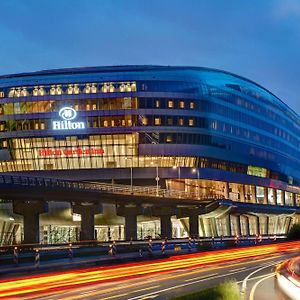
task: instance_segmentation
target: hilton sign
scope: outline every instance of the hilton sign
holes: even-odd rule
[[[69,107],[63,107],[63,108],[59,110],[59,116],[64,120],[56,121],[52,121],[52,129],[55,130],[64,130],[85,129],[85,123],[83,122],[75,122],[71,120],[73,120],[77,117],[77,113],[73,108]]]

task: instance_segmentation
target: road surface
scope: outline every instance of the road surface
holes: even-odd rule
[[[13,278],[0,281],[0,299],[63,299],[67,300],[82,299],[100,299],[104,300],[113,299],[141,300],[150,299],[170,299],[174,297],[213,286],[227,280],[234,279],[238,281],[241,291],[245,295],[245,299],[256,300],[262,299],[283,300],[282,296],[278,295],[274,288],[274,266],[283,261],[299,253],[300,243],[283,243],[275,245],[267,245],[189,254],[176,256],[160,260],[140,262],[108,267],[101,267],[43,274],[19,278]]]

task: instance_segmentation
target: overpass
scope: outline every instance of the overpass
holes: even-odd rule
[[[102,203],[109,203],[117,206],[117,214],[125,218],[125,236],[126,240],[137,238],[137,215],[160,216],[161,228],[161,236],[166,237],[172,237],[172,231],[171,216],[175,215],[180,218],[189,217],[189,232],[191,236],[199,236],[199,228],[198,215],[204,215],[213,217],[227,214],[228,212],[241,214],[251,212],[280,213],[289,215],[298,212],[299,208],[295,207],[280,207],[269,205],[235,202],[216,195],[202,195],[198,193],[188,193],[181,191],[162,189],[157,186],[136,186],[95,182],[74,181],[70,180],[16,175],[0,175],[0,200],[13,202],[13,212],[23,216],[24,232],[24,243],[39,243],[39,214],[48,212],[48,202],[52,201],[59,202],[70,202],[73,212],[81,215],[81,240],[94,240],[94,215],[102,212]]]

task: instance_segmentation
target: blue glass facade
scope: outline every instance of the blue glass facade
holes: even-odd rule
[[[115,156],[139,156],[144,158],[134,160],[134,167],[146,167],[146,163],[142,161],[145,157],[154,156],[163,160],[165,156],[176,161],[176,157],[184,157],[176,163],[183,167],[212,167],[227,162],[221,169],[247,173],[249,165],[267,169],[266,177],[298,186],[300,178],[299,145],[300,117],[269,91],[251,81],[226,72],[204,68],[145,66],[123,67],[111,67],[67,69],[4,76],[0,77],[1,101],[0,129],[2,165],[2,171],[12,171],[41,170],[52,168],[43,163],[36,164],[31,161],[40,158],[35,154],[29,155],[15,154],[16,149],[21,149],[26,142],[31,144],[30,148],[38,146],[44,150],[49,138],[55,140],[75,137],[80,140],[90,136],[121,135],[137,134],[135,141],[138,145],[134,151],[118,150]],[[72,107],[77,110],[79,118],[87,123],[85,130],[70,130],[57,133],[51,127],[51,121],[57,117],[58,111],[63,106]],[[73,169],[88,168],[98,168],[91,163],[81,165],[75,164]],[[127,167],[117,162],[112,164],[103,163],[101,167]],[[72,167],[54,165],[52,169],[68,169]],[[169,167],[169,162],[159,162],[161,167]],[[128,149],[125,138],[124,147]],[[57,149],[57,143],[51,147]]]
[[[300,119],[298,115],[268,90],[249,80],[227,72],[212,69],[192,67],[142,66],[119,66],[52,70],[4,76],[0,76],[0,172],[8,172],[89,180],[114,180],[129,184],[131,175],[135,185],[156,185],[155,178],[159,178],[159,184],[167,189],[194,193],[202,199],[207,196],[225,200],[218,205],[224,208],[222,213],[204,215],[199,218],[201,235],[205,236],[269,234],[286,233],[300,204]],[[232,201],[241,202],[233,209]]]

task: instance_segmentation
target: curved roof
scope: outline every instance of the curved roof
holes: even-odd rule
[[[227,75],[255,86],[263,91],[273,98],[273,102],[275,100],[285,108],[292,112],[295,116],[299,117],[298,114],[279,98],[267,89],[255,82],[239,75],[226,71],[212,68],[189,66],[174,66],[152,65],[120,65],[116,66],[104,66],[82,67],[69,68],[53,69],[36,71],[4,75],[0,75],[0,79],[16,80],[19,78],[40,76],[65,75],[93,74],[118,73],[123,72],[129,73],[133,72],[164,71],[190,71],[212,73],[219,73],[225,75]],[[210,77],[205,79],[210,81],[214,78]]]

